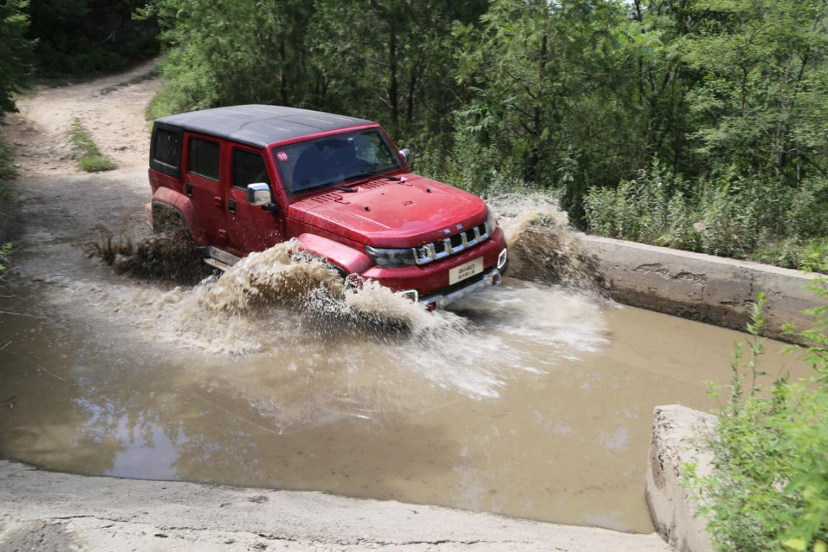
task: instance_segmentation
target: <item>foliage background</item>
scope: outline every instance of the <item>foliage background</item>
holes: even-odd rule
[[[556,2],[541,0],[357,0],[346,3],[329,0],[151,0],[140,13],[159,22],[168,55],[162,69],[167,82],[148,112],[152,116],[213,106],[262,102],[341,112],[380,121],[399,143],[414,150],[416,171],[480,192],[505,179],[556,192],[576,225],[599,234],[798,267],[811,258],[825,255],[828,194],[828,88],[826,0],[567,0]]]
[[[74,77],[118,69],[163,49],[163,86],[147,112],[150,117],[222,105],[268,103],[345,113],[382,122],[399,144],[415,151],[414,170],[480,193],[505,182],[557,194],[575,225],[592,233],[800,268],[828,254],[828,0],[352,0],[3,0],[0,11],[0,111],[13,109],[13,97],[29,77]]]
[[[158,52],[159,44],[157,39],[158,29],[155,19],[136,20],[132,17],[135,10],[144,4],[143,0],[29,0],[27,11],[30,21],[27,37],[34,42],[33,66],[37,76],[42,79],[55,79],[76,78],[120,70],[131,63],[148,58]]]

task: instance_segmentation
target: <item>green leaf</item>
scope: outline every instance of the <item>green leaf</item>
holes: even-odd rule
[[[788,548],[797,552],[805,552],[807,544],[803,539],[799,538],[795,538],[791,539],[788,539],[782,542],[783,545]]]

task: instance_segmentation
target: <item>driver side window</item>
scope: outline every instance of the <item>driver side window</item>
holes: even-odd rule
[[[233,186],[245,190],[249,184],[258,183],[262,183],[271,184],[264,159],[261,154],[247,150],[236,148],[233,154]]]

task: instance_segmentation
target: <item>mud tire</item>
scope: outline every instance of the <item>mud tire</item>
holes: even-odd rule
[[[202,254],[195,245],[186,223],[173,210],[155,208],[153,215],[153,234],[137,245],[133,254],[121,262],[119,268],[135,276],[149,279],[170,280],[178,284],[193,285],[215,272],[204,263]]]

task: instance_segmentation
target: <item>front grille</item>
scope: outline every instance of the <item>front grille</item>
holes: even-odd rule
[[[461,252],[471,248],[483,242],[491,236],[486,230],[486,223],[475,226],[468,230],[458,233],[435,242],[429,243],[415,249],[416,264],[421,265],[426,264]]]

